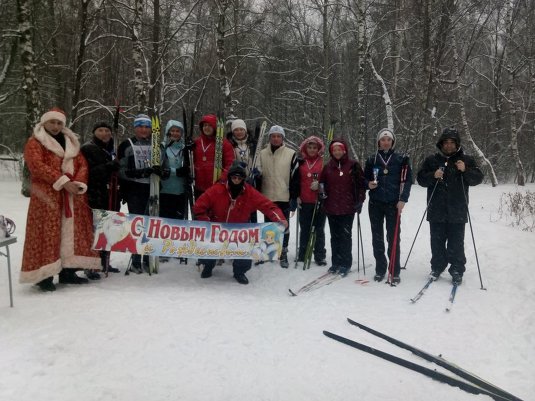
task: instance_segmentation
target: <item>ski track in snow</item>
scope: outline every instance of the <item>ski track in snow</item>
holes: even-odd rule
[[[336,342],[321,334],[325,329],[436,370],[445,370],[346,323],[348,317],[452,362],[527,401],[535,391],[535,288],[531,266],[535,257],[535,233],[523,232],[496,218],[501,193],[518,189],[513,185],[471,187],[470,209],[485,291],[481,288],[468,224],[466,230],[467,271],[450,313],[444,312],[451,286],[446,272],[415,305],[409,301],[424,284],[429,270],[429,225],[424,221],[406,269],[401,274],[401,284],[395,288],[373,281],[374,266],[366,204],[361,216],[366,272],[355,273],[331,285],[294,297],[288,296],[288,288],[296,290],[326,270],[313,264],[310,270],[294,269],[295,231],[292,227],[288,270],[271,263],[250,269],[248,287],[234,282],[230,263],[215,269],[212,279],[201,280],[193,261],[181,265],[175,260],[162,264],[158,276],[115,274],[84,286],[58,286],[56,293],[42,294],[32,286],[18,284],[28,200],[19,195],[20,183],[4,178],[0,183],[0,212],[16,221],[18,243],[11,247],[15,308],[9,308],[5,258],[0,259],[0,400],[26,401],[161,400],[230,400],[234,401],[321,400],[486,400],[490,397],[472,395]],[[425,208],[425,189],[415,185],[401,220],[401,261],[403,265]],[[110,262],[124,272],[129,255],[114,253]],[[355,220],[353,235],[353,271],[357,269],[357,225]],[[372,281],[365,285],[354,283],[359,277]],[[532,183],[524,189],[535,190]]]

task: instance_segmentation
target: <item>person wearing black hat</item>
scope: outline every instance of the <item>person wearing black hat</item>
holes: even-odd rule
[[[252,212],[261,211],[271,221],[278,221],[287,228],[288,223],[279,207],[245,181],[247,176],[246,171],[239,161],[235,161],[229,169],[226,183],[218,182],[206,190],[197,200],[194,205],[194,215],[196,220],[231,223],[248,223]],[[252,261],[245,259],[234,259],[233,264],[233,272],[235,280],[241,284],[248,284],[248,278],[244,275],[251,267]],[[216,263],[216,259],[200,259],[200,264],[204,265],[200,278],[208,278],[212,276],[212,271]]]
[[[92,209],[100,209],[109,210],[109,186],[111,177],[113,173],[119,171],[119,165],[115,157],[111,126],[105,122],[99,122],[94,125],[92,130],[93,136],[90,141],[86,143],[81,147],[81,151],[87,161],[89,169],[88,188],[87,192],[89,204]],[[104,268],[109,256],[107,251],[100,251],[102,268]],[[86,276],[90,279],[95,280],[101,278],[97,272],[86,270]],[[107,272],[119,272],[119,269],[109,266]],[[111,209],[117,210],[115,207]],[[115,199],[119,198],[116,195]]]
[[[419,185],[427,188],[427,219],[430,225],[431,245],[431,276],[437,280],[442,272],[450,265],[448,270],[454,284],[461,284],[465,268],[466,259],[464,249],[464,238],[468,212],[468,199],[469,186],[474,186],[480,184],[484,177],[473,157],[464,154],[459,133],[455,128],[445,128],[442,133],[436,145],[439,151],[435,154],[426,158],[418,171],[417,178]]]

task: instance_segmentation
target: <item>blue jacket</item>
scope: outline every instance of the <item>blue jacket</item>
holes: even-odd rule
[[[181,122],[175,120],[171,120],[166,124],[165,133],[165,140],[161,143],[162,167],[170,169],[170,177],[166,180],[161,180],[161,188],[160,192],[170,194],[179,195],[185,192],[185,180],[183,176],[176,176],[177,169],[183,168],[184,158],[184,150],[185,144],[183,134],[178,142],[169,142],[169,130],[173,127],[179,127],[184,134],[184,129]]]
[[[367,182],[374,180],[373,168],[378,168],[378,187],[369,191],[369,200],[393,204],[399,201],[408,202],[413,179],[409,160],[407,156],[403,156],[395,152],[392,149],[386,152],[379,150],[373,155],[368,158],[365,165],[364,175]],[[402,166],[407,165],[406,177],[402,190],[400,194]],[[386,168],[383,161],[387,162]]]

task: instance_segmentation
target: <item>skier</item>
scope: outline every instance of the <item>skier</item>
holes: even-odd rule
[[[320,266],[327,266],[326,260],[325,237],[324,229],[326,218],[325,214],[322,208],[317,208],[318,195],[320,176],[323,166],[323,154],[325,150],[325,146],[322,140],[316,136],[310,136],[303,141],[300,146],[301,159],[299,161],[299,194],[298,203],[300,208],[299,217],[300,233],[298,262],[304,261],[305,254],[311,231],[312,224],[314,224],[316,237],[313,251],[314,255],[315,263]]]
[[[87,163],[80,151],[80,145],[76,134],[66,127],[66,115],[61,109],[54,108],[42,115],[25,147],[24,157],[31,175],[31,189],[20,278],[20,283],[34,283],[43,291],[56,291],[53,281],[54,274],[59,274],[59,282],[67,284],[83,284],[89,281],[76,275],[76,269],[99,269],[98,253],[90,249],[93,241],[92,219],[90,210],[87,206],[87,184],[88,172]]]
[[[281,126],[275,125],[270,128],[268,133],[269,139],[268,145],[260,151],[258,168],[260,176],[259,179],[261,183],[261,192],[278,206],[283,212],[286,220],[289,220],[290,212],[294,212],[297,207],[298,185],[299,181],[298,170],[298,161],[296,152],[284,145],[285,134],[284,130]],[[289,230],[286,230],[283,241],[283,247],[279,261],[282,268],[288,268],[289,265],[287,256],[289,239]],[[268,217],[265,221],[270,221]]]
[[[483,174],[472,157],[464,154],[459,133],[455,128],[445,128],[442,133],[436,145],[439,150],[437,153],[426,158],[418,171],[417,178],[419,185],[427,188],[427,200],[428,204],[427,219],[430,225],[431,247],[432,256],[431,261],[431,276],[437,279],[450,263],[448,271],[452,277],[452,283],[460,285],[465,269],[466,259],[464,249],[464,237],[468,211],[468,198],[469,186],[479,185],[483,179]]]
[[[119,168],[119,164],[114,155],[114,144],[112,136],[112,129],[108,122],[97,122],[93,127],[92,132],[93,136],[90,141],[86,143],[80,148],[87,161],[89,170],[88,186],[87,190],[89,205],[92,209],[98,209],[109,210],[110,181],[112,174],[118,172]],[[104,270],[109,260],[109,251],[100,251],[101,262],[102,270]],[[95,271],[86,270],[85,273],[88,278],[94,280],[100,279],[99,273]],[[111,272],[118,273],[120,270],[109,265],[106,271]],[[118,210],[118,204],[110,210]]]
[[[148,204],[150,192],[150,175],[154,173],[158,175],[163,179],[168,177],[169,171],[164,170],[159,166],[151,166],[151,132],[152,125],[151,120],[146,114],[138,114],[134,120],[134,137],[127,139],[121,143],[118,149],[118,157],[120,164],[120,186],[122,199],[127,202],[129,213],[144,215],[148,213]],[[141,255],[135,254],[132,257],[131,270],[138,274],[142,274]],[[148,257],[146,254],[143,261],[144,265],[148,268]]]
[[[252,212],[259,210],[271,221],[280,222],[287,228],[288,223],[281,210],[273,203],[250,185],[245,183],[246,171],[239,161],[235,161],[229,170],[226,183],[218,182],[211,187],[198,198],[194,206],[194,215],[197,220],[232,223],[242,223],[249,222],[249,218]],[[235,280],[241,284],[248,284],[248,279],[245,274],[250,268],[253,261],[246,259],[234,259],[233,264],[233,271]],[[216,259],[201,259],[200,262],[204,267],[200,278],[208,278],[212,276],[212,271],[216,263]]]
[[[161,182],[160,199],[160,216],[175,219],[184,219],[187,199],[185,192],[185,186],[190,178],[189,168],[184,165],[184,153],[185,149],[184,138],[184,129],[183,124],[179,121],[171,120],[167,122],[164,134],[165,137],[161,144],[162,166],[170,170],[170,175],[168,179]]]
[[[392,130],[385,128],[380,130],[377,136],[377,151],[367,159],[364,172],[365,178],[368,182],[369,196],[368,209],[371,227],[373,248],[376,264],[374,280],[378,282],[382,281],[387,271],[387,259],[385,255],[384,230],[383,226],[386,220],[386,226],[388,246],[388,257],[391,264],[393,263],[393,276],[390,281],[394,284],[400,283],[400,222],[398,218],[409,198],[412,181],[412,173],[408,158],[394,151],[396,139]],[[394,260],[390,260],[394,245],[395,249]],[[397,224],[397,236],[395,246],[394,239]]]
[[[329,146],[330,161],[322,168],[320,183],[320,196],[323,200],[323,207],[329,222],[331,242],[332,266],[327,271],[345,276],[349,273],[352,263],[352,230],[355,213],[361,213],[363,204],[365,200],[365,183],[363,171],[359,163],[349,158],[347,154],[347,146],[342,139],[334,139]]]
[[[194,164],[194,174],[195,178],[194,187],[195,199],[202,195],[208,188],[214,184],[214,170],[215,166],[216,152],[221,152],[223,172],[220,178],[221,182],[225,182],[228,169],[234,160],[234,153],[231,143],[226,139],[223,140],[222,149],[216,149],[216,143],[217,117],[213,114],[203,115],[199,123],[200,135],[194,142],[193,158]]]

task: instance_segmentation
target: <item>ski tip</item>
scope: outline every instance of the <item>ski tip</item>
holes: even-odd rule
[[[416,303],[416,300],[411,298],[410,301],[412,304]]]
[[[290,295],[294,297],[298,295],[293,291],[290,289],[288,290]]]

